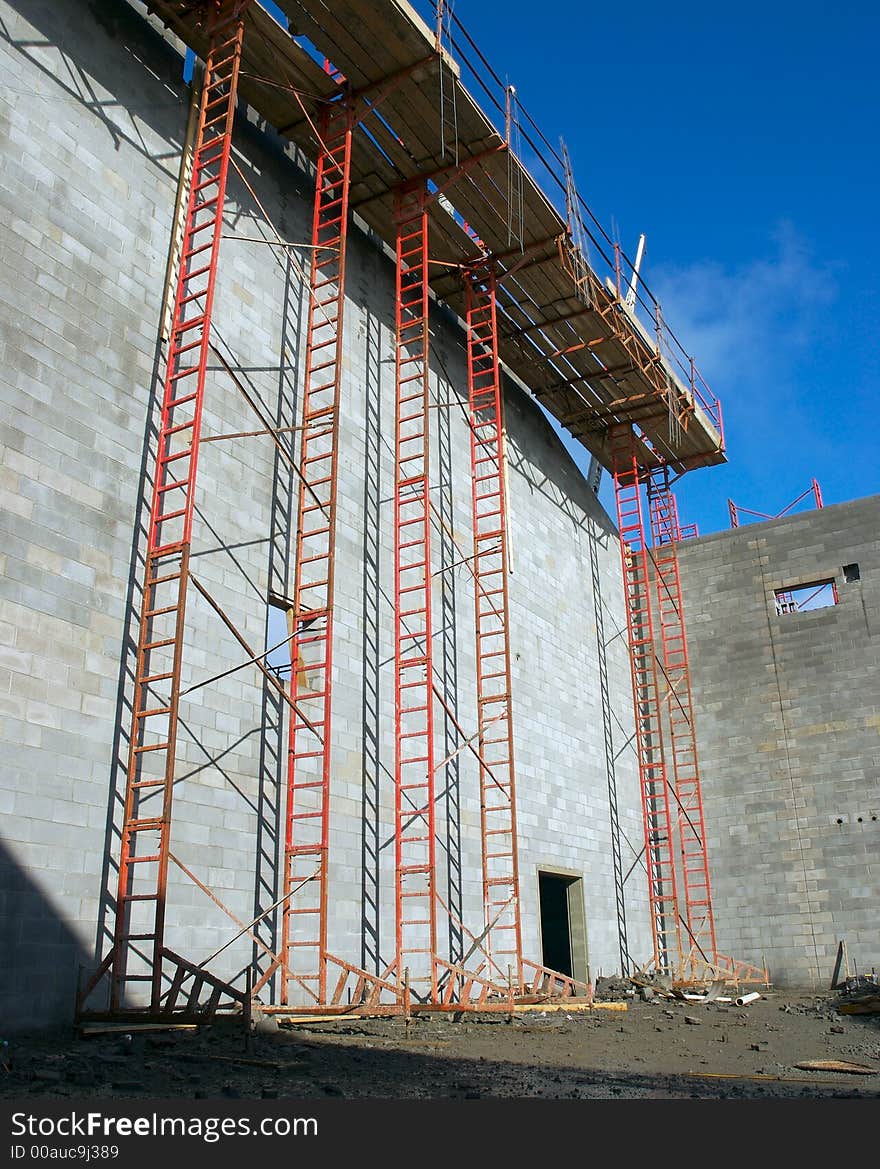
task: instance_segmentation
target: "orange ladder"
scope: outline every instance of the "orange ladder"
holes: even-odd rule
[[[641,793],[648,875],[650,912],[656,969],[662,973],[673,973],[681,951],[675,859],[667,772],[663,749],[661,704],[659,694],[651,594],[652,585],[641,491],[644,474],[640,468],[631,425],[613,429],[610,437],[621,553]]]
[[[667,690],[665,700],[669,742],[678,812],[678,838],[688,940],[689,958],[685,960],[680,976],[687,977],[689,965],[697,969],[717,961],[717,953],[700,778],[695,737],[694,715],[677,550],[681,535],[675,499],[669,487],[668,467],[653,469],[647,482],[652,538],[652,549],[663,668]]]
[[[207,30],[210,40],[195,136],[192,172],[170,335],[153,484],[143,594],[138,633],[131,728],[112,955],[110,1009],[120,1009],[132,984],[149,983],[151,1011],[158,1011],[163,992],[164,926],[186,598],[195,488],[213,301],[247,0],[222,0],[212,6]]]
[[[394,496],[394,608],[396,964],[398,980],[411,986],[418,998],[437,1000],[437,963],[434,723],[428,424],[428,224],[425,185],[421,183],[399,188],[395,195],[396,245],[396,394]]]
[[[320,153],[317,166],[311,240],[312,244],[299,473],[294,599],[291,615],[291,695],[283,891],[281,1003],[288,1004],[294,981],[315,1002],[327,1001],[327,941],[333,634],[340,388],[342,369],[345,272],[353,120],[348,104],[342,100],[324,111],[319,128]]]
[[[475,595],[477,697],[479,738],[483,889],[486,951],[505,979],[512,971],[519,986],[522,981],[522,965],[509,629],[507,504],[503,414],[498,348],[496,282],[493,268],[467,271],[465,281]]]

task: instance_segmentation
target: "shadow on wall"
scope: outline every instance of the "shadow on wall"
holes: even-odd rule
[[[22,33],[10,19],[0,17],[0,40],[69,99],[95,117],[106,130],[116,149],[134,150],[143,157],[145,165],[176,179],[190,92],[182,77],[181,57],[144,19],[139,7],[125,0],[69,0],[62,13],[53,0],[6,0],[10,10],[20,12],[28,27]],[[122,804],[128,755],[127,730],[131,722],[131,699],[146,544],[152,467],[157,433],[159,376],[164,367],[158,319],[149,323],[157,333],[150,384],[151,402],[145,418],[126,596],[126,618],[121,637],[115,730],[108,773],[108,800],[103,869],[93,966],[104,956],[111,944]],[[290,265],[285,273],[285,296],[278,373],[278,403],[266,402],[226,346],[231,368],[277,425],[295,414],[294,390],[299,380],[297,365],[302,328],[290,319],[298,312],[302,297],[293,285]],[[275,741],[260,773],[272,772],[260,789],[260,829],[255,846],[259,857],[255,914],[273,893],[277,865],[277,782],[281,760]],[[276,458],[272,549],[288,538],[281,480],[287,465]],[[239,119],[235,130],[273,158],[280,155],[284,144]],[[250,205],[242,181],[230,176],[228,206],[232,222]],[[269,566],[276,592],[283,592],[277,581],[286,574],[273,563]],[[284,209],[272,206],[277,222],[284,228]],[[207,765],[218,765],[218,758],[206,752]],[[276,713],[273,725],[279,729],[285,720]],[[274,922],[271,917],[264,927],[271,932]],[[229,548],[236,570],[243,571]],[[215,340],[223,347],[223,340],[215,330]]]
[[[17,11],[39,33],[31,40],[16,37],[0,17],[0,40],[101,121],[117,148],[123,143],[168,176],[176,176],[186,114],[187,88],[182,81],[180,56],[144,20],[140,10],[125,0],[75,0],[59,7],[53,0],[7,0],[8,10]],[[18,889],[40,896],[12,860],[3,867],[7,911],[15,906],[17,922],[27,922],[28,938],[18,935],[25,927],[4,917],[3,1007],[12,1008],[17,996],[27,994],[35,1009],[14,1010],[14,1018],[71,1019],[78,962],[91,965],[107,951],[115,877],[109,858],[118,852],[119,797],[128,753],[123,729],[130,721],[131,671],[145,536],[144,502],[132,528],[131,564],[118,694],[118,713],[109,788],[102,909],[98,920],[95,953],[86,954],[75,934],[55,915],[46,899],[38,913],[14,904]],[[588,529],[584,514],[593,518],[602,541],[614,528],[534,401],[508,382],[505,387],[511,443],[512,472],[528,475],[531,485],[567,514],[575,526]],[[283,761],[277,745],[262,759],[261,833],[255,844],[259,857],[255,912],[272,901],[277,890],[278,780]],[[277,462],[273,546],[278,555],[269,568],[277,588],[279,564],[289,557],[289,488],[280,483],[281,466]],[[372,969],[378,965],[378,890],[364,880],[363,901],[365,948],[363,963]],[[364,855],[369,859],[378,853],[378,787],[364,794]],[[368,487],[378,490],[380,430],[376,395],[367,405],[369,425],[373,425]],[[281,140],[271,135],[262,140],[259,127],[246,126],[240,118],[236,130],[284,165]],[[155,417],[145,418],[144,449],[139,475],[141,500],[148,494],[149,450],[155,439]],[[279,403],[298,385],[297,354],[291,372],[279,365]],[[378,577],[379,540],[365,550],[365,587]],[[248,202],[234,177],[230,183],[230,215]],[[366,733],[376,758],[366,757],[378,781],[379,726]],[[365,723],[370,703],[378,704],[378,680],[366,681]],[[372,366],[378,381],[380,331],[377,322],[367,344],[377,347]],[[448,792],[450,822],[457,823],[457,788],[454,783]],[[378,630],[377,614],[365,603],[365,630]],[[162,150],[154,154],[139,124],[158,136]],[[283,738],[281,708],[271,714],[278,738]],[[376,320],[387,329],[393,302],[389,292],[387,310]],[[35,922],[46,922],[46,944],[37,939]],[[458,842],[450,839],[450,864],[455,868]],[[157,84],[164,87],[168,103],[155,102]],[[268,941],[273,935],[274,921],[265,924]],[[266,411],[280,421],[277,403]],[[154,372],[159,369],[161,352],[157,344]],[[453,886],[460,882],[459,872],[449,874]],[[298,173],[292,160],[288,164],[291,178]],[[445,647],[454,662],[455,645]],[[358,299],[367,306],[367,290]],[[301,190],[301,177],[290,189]],[[453,951],[461,940],[452,938]]]
[[[6,845],[0,840],[0,1041],[6,1034],[72,1022],[79,967],[90,965],[90,957],[81,940],[59,914],[46,894],[40,889],[12,855]]]
[[[123,142],[172,175],[176,176],[182,139],[164,154],[151,153],[128,108],[114,97],[98,96],[95,86],[96,74],[88,71],[100,58],[100,54],[112,43],[125,44],[127,54],[144,67],[144,85],[154,88],[157,75],[168,90],[167,103],[150,102],[145,91],[136,111],[139,120],[161,136],[166,132],[169,107],[178,108],[186,91],[178,55],[126,0],[80,0],[60,6],[52,0],[5,0],[8,7],[19,12],[28,25],[39,30],[41,35],[32,39],[15,35],[8,21],[0,17],[0,40],[17,52],[50,81],[102,122],[118,150]],[[113,80],[101,75],[101,89]],[[129,82],[137,76],[137,69],[129,71]],[[181,136],[186,122],[178,119]],[[155,73],[158,60],[161,73]]]
[[[186,118],[186,88],[180,72],[180,58],[125,0],[104,0],[59,6],[48,0],[7,0],[7,8],[19,12],[30,29],[19,34],[8,17],[0,19],[0,42],[27,62],[50,86],[87,110],[104,126],[115,148],[133,149],[158,171],[176,177]],[[72,1021],[79,963],[93,969],[108,945],[115,873],[110,864],[111,840],[118,849],[119,790],[118,762],[128,755],[118,716],[110,763],[104,871],[94,893],[100,898],[94,950],[88,954],[79,940],[7,852],[3,854],[2,1011],[0,1025],[14,1017],[17,1028]],[[143,569],[147,459],[143,454],[139,470],[139,507],[132,533],[131,566],[126,599],[126,619],[118,692],[118,712],[129,703],[126,693],[133,637],[136,582]],[[124,45],[126,54],[144,69],[99,69],[103,53],[112,61],[118,43]],[[144,450],[155,439],[154,408],[144,420]],[[147,129],[168,147],[157,153],[148,146]],[[167,90],[167,101],[155,101],[156,78]],[[160,350],[157,337],[151,385],[159,368]],[[125,76],[126,103],[119,96],[119,76]]]
[[[525,476],[533,490],[545,496],[570,519],[574,527],[599,540],[605,546],[607,536],[616,536],[616,527],[589,486],[586,479],[539,406],[513,379],[506,377],[503,382],[505,402],[505,421],[509,439],[508,452],[510,471]]]

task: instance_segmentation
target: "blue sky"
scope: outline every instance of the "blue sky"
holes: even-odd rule
[[[880,227],[880,152],[878,148],[880,19],[876,5],[778,2],[720,7],[703,3],[590,5],[564,0],[542,6],[457,0],[455,11],[500,76],[516,86],[519,98],[552,143],[564,136],[581,193],[603,225],[616,225],[624,249],[633,254],[640,231],[648,235],[643,275],[663,306],[664,314],[723,404],[729,464],[688,474],[676,488],[683,520],[698,522],[702,533],[728,527],[726,499],[757,511],[775,514],[818,479],[827,505],[880,491],[876,428],[871,410],[880,388]]]
[[[561,0],[544,5],[456,0],[454,9],[498,74],[516,87],[519,99],[553,144],[565,137],[581,195],[632,256],[640,231],[648,235],[643,274],[669,322],[723,405],[729,463],[687,474],[677,488],[683,522],[698,522],[702,534],[728,527],[726,498],[759,512],[778,513],[818,479],[827,505],[880,491],[873,406],[880,383],[880,277],[880,154],[878,150],[880,17],[874,4],[744,0],[726,8],[686,0],[669,6],[638,0],[604,6]],[[434,0],[415,0],[416,9],[429,18]],[[601,498],[610,504],[607,476]]]

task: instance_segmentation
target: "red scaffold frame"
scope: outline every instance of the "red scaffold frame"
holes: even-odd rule
[[[645,849],[655,969],[662,974],[673,974],[681,952],[681,941],[669,782],[664,751],[661,702],[657,669],[652,593],[652,578],[641,489],[645,477],[639,463],[635,437],[630,424],[612,431],[613,467],[627,625],[645,843]]]
[[[163,390],[137,646],[131,726],[112,951],[98,972],[111,969],[110,1009],[120,1010],[135,983],[149,983],[150,1010],[157,1013],[163,1004],[163,974],[166,964],[176,967],[164,1008],[171,1006],[183,982],[192,972],[187,963],[164,948],[164,931],[186,600],[196,479],[216,277],[247,0],[219,1],[208,10],[207,27],[210,42],[202,87]],[[209,979],[213,998],[219,997],[220,983]]]
[[[483,889],[486,955],[504,977],[514,970],[517,984],[522,983],[522,959],[509,624],[507,502],[503,408],[499,360],[495,271],[490,264],[465,271],[465,290],[474,558],[476,657]]]
[[[681,877],[684,893],[684,923],[688,936],[688,948],[680,967],[681,978],[699,977],[707,962],[713,965],[718,961],[704,814],[694,721],[694,711],[677,550],[681,537],[676,500],[670,488],[668,467],[662,466],[652,470],[646,480],[652,539],[651,553],[665,688],[666,725],[677,809],[677,831]]]
[[[395,967],[398,983],[422,999],[436,1000],[438,988],[432,609],[428,425],[429,395],[429,312],[427,187],[422,182],[401,187],[396,193],[395,366],[396,408],[395,420],[394,511],[395,879],[396,938]]]
[[[302,990],[308,1003],[324,1004],[327,998],[328,882],[332,727],[333,610],[335,566],[340,389],[342,366],[346,255],[352,135],[355,120],[350,102],[343,99],[325,109],[319,123],[319,146],[312,225],[305,378],[302,403],[293,605],[289,612],[291,666],[287,793],[286,798],[280,988],[280,1003],[287,1004]]]

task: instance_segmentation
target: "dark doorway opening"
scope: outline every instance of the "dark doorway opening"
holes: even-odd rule
[[[545,966],[572,977],[572,945],[569,906],[569,886],[577,879],[546,872],[539,872],[539,894],[542,944],[542,961]]]

